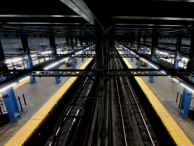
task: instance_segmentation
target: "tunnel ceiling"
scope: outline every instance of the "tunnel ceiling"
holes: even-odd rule
[[[194,4],[192,1],[178,0],[166,1],[168,0],[154,0],[150,1],[146,0],[137,0],[133,1],[127,0],[121,0],[117,1],[109,0],[70,0],[35,0],[31,1],[17,0],[19,1],[11,0],[7,0],[2,2],[1,1],[0,18],[1,22],[0,31],[4,33],[9,33],[13,32],[20,33],[25,33],[30,32],[44,34],[50,31],[54,31],[59,34],[67,35],[72,34],[76,36],[84,35],[88,36],[92,36],[94,24],[100,24],[106,32],[113,36],[122,36],[124,37],[139,34],[148,35],[156,31],[162,34],[171,34],[181,32],[187,34],[193,31],[194,18],[193,11]]]

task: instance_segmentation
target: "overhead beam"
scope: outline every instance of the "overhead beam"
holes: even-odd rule
[[[78,14],[91,24],[94,25],[94,16],[86,4],[83,0],[59,0],[62,2]]]

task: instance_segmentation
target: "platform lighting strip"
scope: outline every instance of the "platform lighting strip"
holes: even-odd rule
[[[19,58],[11,59],[6,59],[5,63],[9,64],[13,62],[23,61],[22,60],[24,59],[20,57]],[[50,54],[51,54],[51,51],[44,51],[39,53],[41,53],[41,55]],[[32,54],[29,56],[34,57],[38,56],[36,55],[38,54]],[[62,49],[60,48],[58,49],[56,50],[58,51]]]
[[[67,60],[68,59],[70,58],[68,57],[67,57],[63,59],[48,66],[49,67],[43,68],[46,70],[51,68],[57,65],[62,62]],[[78,54],[82,54],[80,53],[84,50],[81,50],[75,53],[77,55]],[[83,49],[85,50],[89,50],[90,47],[85,48],[87,49]],[[92,46],[94,46],[93,44]]]
[[[0,89],[0,93],[1,93],[8,89],[21,82],[25,80],[30,78],[30,76],[27,76],[21,79],[17,82],[15,82],[7,86],[5,86],[5,87]],[[46,70],[59,64],[60,63],[65,61],[69,59],[71,57],[68,57],[64,58],[61,60],[52,64],[45,68],[45,70]],[[81,51],[75,53],[75,54],[79,54],[83,51],[81,49]],[[85,49],[86,50],[90,49],[89,48],[89,47]],[[35,55],[37,54],[33,54],[31,55]],[[94,46],[93,44],[92,46]],[[22,58],[21,59],[22,61]]]
[[[0,93],[1,93],[10,88],[17,84],[30,78],[30,76],[27,76],[21,79],[17,82],[15,82],[7,86],[5,86],[5,87],[0,89]],[[49,66],[44,69],[48,69],[62,62],[67,60],[68,59],[70,58],[68,57],[67,57],[63,59],[58,62],[55,63],[50,65],[51,66]]]
[[[16,82],[14,83],[13,83],[1,89],[0,88],[0,93],[1,93],[11,87],[12,87],[18,83]]]
[[[173,77],[169,76],[167,77],[173,78],[171,79],[177,83],[180,83],[181,87],[182,86],[191,92],[194,93],[194,90],[183,83],[181,82],[177,79]],[[153,68],[158,69],[159,69],[159,68],[151,63],[145,59],[141,57],[140,56],[140,60],[144,61],[153,67]],[[124,49],[128,49],[130,52],[131,53],[135,55],[137,56],[135,57],[139,57],[135,52],[130,50],[127,48]],[[162,73],[166,74],[165,70],[164,72],[163,70]],[[121,54],[120,50],[119,53]]]

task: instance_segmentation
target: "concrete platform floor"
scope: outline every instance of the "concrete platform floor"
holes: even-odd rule
[[[186,134],[193,144],[194,144],[194,120],[190,119],[192,118],[187,118],[183,119],[180,115],[179,117],[179,110],[178,105],[176,102],[177,93],[178,91],[181,95],[183,91],[183,87],[180,84],[171,82],[171,78],[167,77],[169,76],[159,77],[154,77],[154,83],[150,83],[149,81],[149,77],[145,76],[147,77],[142,77],[142,78],[144,81],[156,96],[160,101],[172,117],[177,123],[184,132]],[[131,65],[135,68],[137,68],[136,62],[137,60],[135,59],[134,58],[132,63],[130,58],[128,59],[127,59]],[[141,68],[143,68],[142,66]]]
[[[69,78],[70,77],[61,77],[61,82],[60,84],[56,84],[55,82],[55,78],[53,77],[43,77],[41,78],[36,78],[36,84],[31,84],[28,82],[14,90],[15,91],[15,95],[18,96],[22,94],[24,94],[26,99],[27,105],[23,108],[24,110],[25,111],[21,112],[22,117],[18,122],[14,123],[10,123],[10,122],[0,127],[0,146],[4,145],[26,122],[45,104],[54,94]],[[79,60],[78,58],[78,63],[76,64],[76,68],[79,68],[89,59],[85,58],[84,57],[84,62],[81,61],[81,57]],[[60,69],[70,69],[73,67],[67,67],[64,65],[63,65],[59,67],[61,68]],[[0,99],[2,99],[1,96]],[[22,103],[23,105],[25,104],[23,103]]]

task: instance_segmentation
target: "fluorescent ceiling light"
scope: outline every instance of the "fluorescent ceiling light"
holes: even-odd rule
[[[1,89],[0,88],[0,92],[2,92],[12,87],[18,83],[16,82],[14,83],[13,83]]]
[[[69,59],[69,57],[67,57],[59,61],[60,63]]]
[[[21,82],[31,77],[29,76],[25,77],[24,78],[19,80],[18,82]]]
[[[9,64],[13,62],[17,62],[23,60],[23,58],[17,58],[13,59],[6,59],[5,63]]]
[[[164,71],[160,71],[164,74],[166,74],[166,72]]]
[[[178,83],[179,83],[179,80],[175,79],[177,78],[172,78],[172,80]]]
[[[76,54],[81,54],[82,50],[75,53]]]
[[[188,62],[189,60],[189,58],[184,57],[183,56],[182,61],[184,61]]]
[[[38,56],[36,55],[38,54],[32,54],[29,56],[34,57]]]
[[[56,62],[52,64],[45,68],[45,70],[49,69],[59,64],[59,62]]]
[[[45,51],[41,52],[42,56],[44,54],[51,54],[51,51]]]
[[[182,83],[180,83],[181,85],[191,92],[194,93],[194,90]]]

